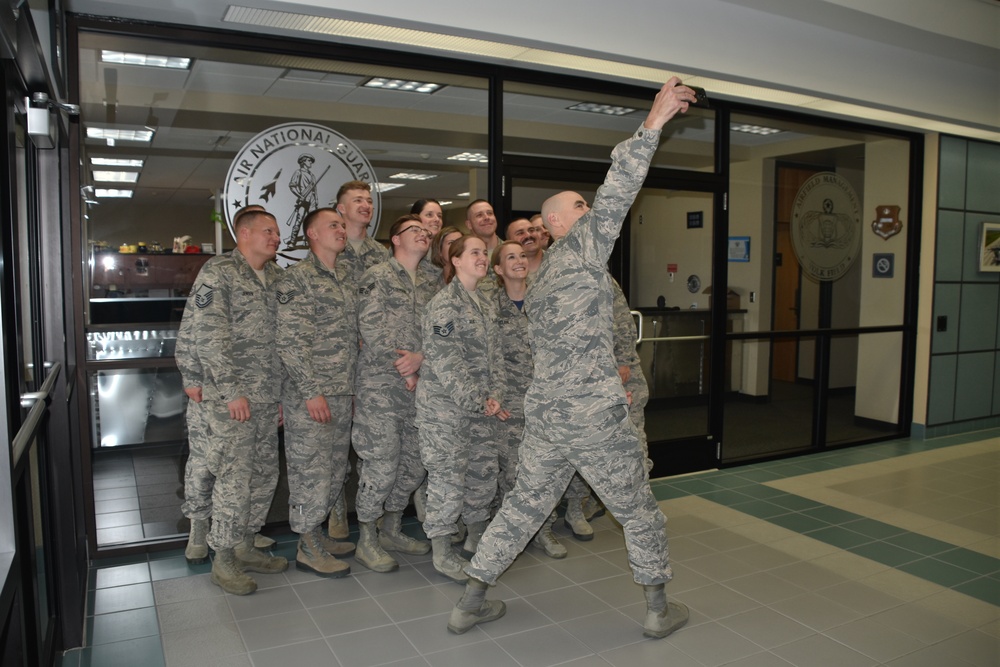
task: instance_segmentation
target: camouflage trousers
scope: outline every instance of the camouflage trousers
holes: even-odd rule
[[[495,417],[466,413],[462,415],[440,411],[434,421],[423,421],[419,430],[420,454],[426,468],[428,480],[424,530],[429,538],[457,533],[457,521],[461,516],[466,524],[490,520],[490,505],[497,492],[498,466],[497,445],[500,421]]]
[[[183,515],[189,519],[210,519],[212,512],[212,495],[215,477],[208,468],[207,453],[210,437],[204,404],[188,399],[186,413],[189,449],[184,475],[184,501],[181,507]]]
[[[319,423],[310,418],[304,399],[294,398],[284,402],[284,440],[289,491],[289,525],[294,532],[303,534],[322,524],[343,488],[347,471],[352,419],[352,396],[334,396],[326,398],[332,417],[331,422]]]
[[[499,472],[497,482],[497,493],[493,504],[496,509],[504,498],[513,488],[515,481],[519,457],[518,453],[523,436],[524,424],[523,410],[512,410],[509,418],[498,426],[500,436],[497,440],[498,446],[497,451]]]
[[[625,390],[631,392],[631,402],[629,406],[629,417],[636,429],[642,453],[645,459],[645,465],[648,472],[652,470],[653,464],[648,455],[648,444],[645,429],[645,415],[644,410],[648,402],[650,394],[647,382],[639,364],[635,364],[630,367],[631,372],[629,380],[625,384]]]
[[[402,393],[384,387],[380,390],[359,385],[351,441],[358,458],[359,479],[355,506],[358,522],[374,522],[387,511],[398,512],[406,509],[411,495],[423,482],[425,472],[418,446],[415,418],[415,395],[411,392]]]
[[[215,550],[235,547],[249,533],[256,533],[264,525],[278,480],[278,405],[274,403],[250,403],[251,418],[244,423],[231,419],[227,405],[222,401],[203,401],[206,420],[211,434],[206,453],[208,469],[215,477],[212,499],[212,525],[207,542]]]
[[[619,405],[596,414],[589,425],[577,415],[561,415],[542,410],[539,417],[528,414],[520,453],[520,464],[514,489],[507,497],[481,540],[467,573],[492,585],[524,548],[557,504],[574,473],[578,471],[594,490],[612,515],[623,527],[626,547],[634,580],[640,584],[660,584],[672,579],[664,518],[651,491],[636,433],[624,406]]]

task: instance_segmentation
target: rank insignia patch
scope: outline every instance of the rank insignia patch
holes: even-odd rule
[[[453,321],[449,321],[446,325],[433,325],[433,334],[443,337],[448,337],[454,330],[454,325]]]
[[[202,309],[207,307],[212,304],[214,296],[214,288],[206,284],[202,284],[194,294],[195,304],[198,308]]]

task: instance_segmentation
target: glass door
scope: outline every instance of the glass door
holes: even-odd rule
[[[733,384],[739,382],[740,351],[728,348],[718,360],[713,358],[713,312],[712,308],[713,242],[715,199],[714,193],[646,187],[640,192],[625,222],[609,264],[610,273],[621,284],[637,325],[637,350],[650,395],[645,411],[645,428],[655,477],[716,467],[717,457],[716,438],[712,429],[713,367],[718,364],[725,366],[725,390],[733,390]],[[533,216],[547,197],[565,190],[577,192],[590,204],[605,174],[577,172],[566,178],[562,169],[548,173],[536,167],[529,169],[508,168],[509,220]],[[738,298],[726,304],[728,328],[741,327]]]

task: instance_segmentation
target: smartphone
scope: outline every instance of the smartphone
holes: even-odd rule
[[[677,84],[680,85],[685,85],[694,91],[696,99],[696,101],[690,104],[690,106],[702,108],[707,108],[710,106],[706,91],[702,88],[696,86],[684,84]]]

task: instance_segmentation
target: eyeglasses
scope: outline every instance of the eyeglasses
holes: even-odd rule
[[[423,236],[428,237],[432,234],[423,228],[417,225],[413,225],[399,231],[396,235],[401,235],[409,231],[416,231],[415,237],[419,238],[419,237]]]

